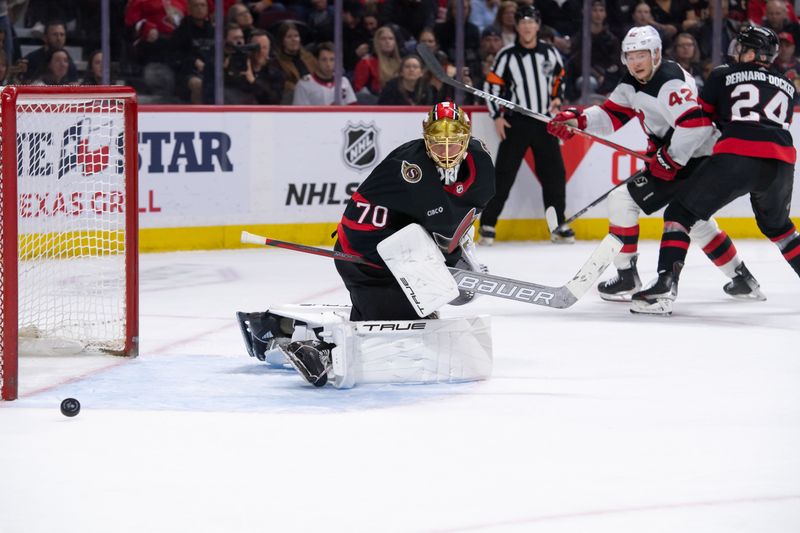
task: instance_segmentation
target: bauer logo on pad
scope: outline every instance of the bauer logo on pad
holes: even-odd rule
[[[375,164],[378,159],[378,147],[377,142],[378,130],[374,123],[367,124],[363,123],[354,124],[349,122],[344,130],[343,161],[349,166],[357,170],[362,170]]]

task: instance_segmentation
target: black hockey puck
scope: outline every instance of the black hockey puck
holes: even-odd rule
[[[63,415],[69,417],[74,417],[79,413],[81,408],[80,403],[77,399],[72,398],[68,398],[62,401],[60,408]]]

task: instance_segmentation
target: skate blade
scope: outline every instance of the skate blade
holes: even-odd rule
[[[569,237],[565,238],[563,237],[559,237],[551,235],[551,242],[555,244],[574,244],[575,242],[575,237]]]
[[[666,299],[659,299],[652,303],[648,303],[640,300],[632,300],[630,312],[634,314],[646,314],[658,316],[668,316],[672,315],[672,300]]]
[[[750,301],[766,301],[767,299],[765,295],[758,289],[754,289],[756,290],[751,290],[751,292],[746,294],[727,294],[734,298],[739,300]]]
[[[486,237],[479,237],[477,244],[483,246],[491,246],[493,245],[495,240],[494,238]]]
[[[608,294],[600,292],[599,293],[600,298],[605,301],[616,302],[632,302],[632,294],[642,289],[637,289],[634,291],[629,292],[614,294]]]

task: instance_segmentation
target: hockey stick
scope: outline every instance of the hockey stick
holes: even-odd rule
[[[560,226],[557,221],[557,215],[555,209],[551,206],[546,209],[545,214],[546,221],[550,232],[552,233],[559,229],[564,228],[570,223],[580,217],[593,207],[597,205],[618,188],[629,183],[634,180],[640,177],[645,173],[645,169],[641,169],[615,186],[610,189],[596,199],[564,221]]]
[[[468,271],[452,267],[447,267],[455,279],[460,290],[558,309],[569,308],[585,294],[621,250],[622,244],[618,238],[609,233],[601,242],[575,276],[563,286],[553,287],[477,272]],[[366,261],[361,257],[341,252],[270,239],[243,231],[241,237],[241,242],[282,248],[380,268],[382,267]]]
[[[289,250],[302,252],[369,266],[379,269],[383,269],[383,266],[370,262],[358,256],[334,250],[330,250],[277,240],[242,231],[240,239],[242,243],[253,244],[257,244],[281,248]]]
[[[551,122],[552,118],[548,116],[534,111],[459,81],[447,75],[439,62],[429,48],[423,44],[418,44],[416,50],[434,76],[446,84],[497,104],[511,110],[546,123]],[[644,160],[648,159],[645,155],[613,142],[594,135],[578,128],[569,128],[574,133],[580,135],[634,157]]]

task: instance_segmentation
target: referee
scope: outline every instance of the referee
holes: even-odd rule
[[[541,183],[545,207],[554,206],[560,224],[564,221],[566,174],[558,139],[548,133],[544,122],[499,108],[497,104],[487,101],[490,114],[495,122],[495,128],[501,140],[496,158],[496,194],[482,213],[479,231],[480,243],[490,245],[494,242],[496,222],[508,197],[527,148],[531,148],[534,155],[535,171]],[[541,20],[539,11],[532,6],[525,5],[518,8],[515,15],[517,36],[516,42],[503,48],[497,55],[491,72],[487,75],[484,90],[542,114],[548,115],[560,106],[563,89],[561,85],[564,69],[560,55],[554,47],[537,39]],[[552,242],[571,243],[575,240],[574,232],[569,227],[551,234]]]

